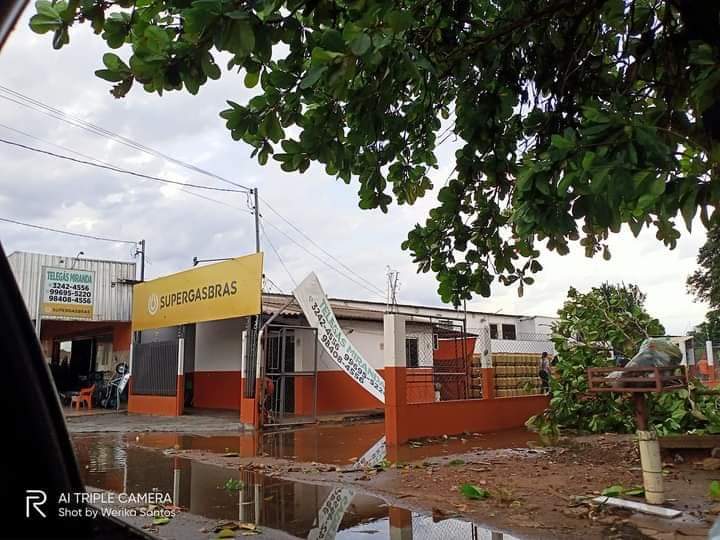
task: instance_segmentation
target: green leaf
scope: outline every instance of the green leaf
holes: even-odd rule
[[[622,495],[638,497],[644,496],[645,492],[644,488],[640,486],[632,488],[630,488],[624,491]]]
[[[113,53],[105,53],[103,56],[103,63],[109,70],[116,71],[120,71],[124,72],[129,73],[130,69],[121,58],[117,55]]]
[[[284,133],[277,116],[274,112],[270,112],[265,117],[261,125],[261,130],[268,138],[277,143],[284,137]]]
[[[119,72],[105,69],[100,70],[96,70],[94,73],[96,76],[107,81],[112,82],[119,82],[124,80],[127,76]]]
[[[255,87],[258,83],[260,75],[260,71],[248,71],[245,76],[244,83],[247,88],[251,88]]]
[[[551,144],[557,148],[565,150],[571,149],[575,147],[575,142],[560,135],[554,134],[551,138]]]
[[[719,500],[720,498],[720,483],[718,480],[714,480],[710,483],[709,488],[709,497],[715,500]]]
[[[616,497],[622,494],[625,488],[621,485],[613,485],[605,488],[601,493],[602,496]]]
[[[217,534],[216,538],[220,539],[235,538],[235,533],[232,529],[226,528],[222,528]]]
[[[490,495],[489,491],[469,483],[465,483],[460,486],[459,491],[465,498],[473,500],[480,500],[488,498]]]
[[[361,56],[365,54],[370,48],[372,44],[371,38],[365,33],[362,33],[355,37],[350,44],[350,48],[354,55]]]
[[[171,521],[170,518],[166,517],[157,517],[153,519],[152,524],[156,526],[164,525],[169,523]]]
[[[302,80],[299,85],[299,89],[305,89],[313,87],[320,79],[327,70],[328,66],[325,65],[321,66],[316,66],[310,69],[309,71]]]
[[[682,204],[681,208],[681,212],[687,228],[689,232],[692,230],[692,222],[697,211],[697,202],[696,198],[697,194],[695,190],[694,190],[687,194]]]
[[[205,75],[209,78],[215,80],[219,79],[221,76],[221,71],[218,65],[214,61],[212,57],[208,52],[202,56],[201,62],[201,66]]]
[[[327,63],[337,58],[344,56],[344,54],[339,52],[331,51],[318,47],[312,49],[311,58],[313,63]]]
[[[409,11],[395,11],[395,10],[388,13],[385,18],[385,22],[389,25],[393,32],[398,33],[410,28],[415,21],[412,15]]]
[[[30,20],[29,25],[32,31],[36,33],[41,34],[45,33],[49,31],[54,31],[61,27],[63,23],[61,19],[51,19],[41,15],[34,15]]]

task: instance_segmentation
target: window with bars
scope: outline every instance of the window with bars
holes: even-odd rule
[[[503,339],[508,340],[516,340],[517,338],[516,333],[516,329],[515,325],[511,324],[502,324],[502,331]]]

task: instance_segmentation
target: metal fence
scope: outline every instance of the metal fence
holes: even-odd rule
[[[256,393],[256,385],[251,382],[256,380],[258,335],[261,321],[259,316],[252,315],[248,319],[245,335],[243,379],[247,382],[243,386],[243,397],[248,398],[254,398]]]
[[[149,395],[172,396],[176,395],[176,391],[178,367],[178,340],[144,343],[138,343],[133,346],[132,374],[133,380],[133,394]]]
[[[480,388],[473,388],[473,356],[477,336],[467,333],[463,321],[434,320],[430,318],[425,319],[413,317],[414,331],[407,334],[406,343],[407,364],[406,377],[406,398],[408,403],[421,403],[479,398],[483,397]]]
[[[307,326],[271,325],[266,331],[264,343],[264,365],[266,381],[263,398],[263,426],[311,423],[315,422],[317,414],[317,362],[318,358],[317,339],[317,330]],[[296,350],[296,339],[300,334],[310,341],[302,346],[302,352]]]

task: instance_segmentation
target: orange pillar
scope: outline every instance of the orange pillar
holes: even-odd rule
[[[389,531],[391,540],[412,540],[413,536],[412,521],[412,515],[411,511],[403,508],[391,507],[389,509]]]
[[[180,416],[184,413],[184,399],[185,393],[184,374],[178,374],[177,378],[176,387],[176,400],[175,415]]]
[[[241,403],[240,419],[243,424],[254,429],[259,429],[260,423],[259,403],[261,388],[261,382],[258,378],[253,381],[249,381],[243,380],[243,384],[256,384],[255,397],[251,398],[246,398],[243,393]]]
[[[482,395],[483,399],[491,399],[495,397],[494,369],[495,368],[490,367],[488,368],[485,367],[481,368],[482,384]]]
[[[391,367],[385,366],[385,419],[386,441],[389,446],[401,444],[408,441],[405,423],[405,414],[407,405],[406,398],[406,367]]]
[[[407,366],[405,344],[405,317],[395,314],[384,314],[384,367],[385,389],[385,419],[386,441],[389,447],[401,444],[408,440],[406,423],[405,423],[407,404],[406,372]]]

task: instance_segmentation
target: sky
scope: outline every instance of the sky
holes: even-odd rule
[[[283,172],[272,159],[263,167],[250,157],[251,147],[232,140],[218,115],[229,99],[243,104],[251,95],[236,72],[224,72],[221,79],[204,85],[197,96],[172,91],[160,97],[135,87],[126,98],[118,100],[109,95],[110,85],[92,73],[101,67],[106,44],[85,25],[72,29],[70,45],[59,51],[52,50],[50,34],[37,36],[27,28],[30,6],[0,55],[0,85],[238,183],[259,189],[264,231],[261,241],[265,257],[265,273],[281,291],[288,292],[311,271],[316,271],[329,296],[383,301],[388,267],[399,272],[399,302],[441,306],[433,274],[418,274],[409,253],[399,247],[414,223],[423,222],[436,201],[433,193],[411,207],[393,205],[388,213],[358,209],[357,180],[348,185],[325,174],[321,167],[312,166],[304,174]],[[222,258],[252,253],[255,248],[254,226],[246,195],[238,193],[197,192],[215,202],[188,194],[180,188],[60,160],[0,143],[0,217],[110,238],[147,241],[147,279],[189,268],[193,258]],[[673,334],[683,334],[702,321],[707,308],[687,294],[684,280],[696,268],[696,254],[705,239],[705,230],[698,222],[691,233],[684,232],[675,250],[668,250],[646,229],[637,240],[626,230],[610,238],[612,260],[586,259],[577,245],[567,257],[543,251],[541,259],[545,269],[519,299],[516,289],[495,284],[490,298],[475,297],[467,309],[508,314],[555,315],[571,285],[584,291],[605,281],[635,283],[647,294],[647,308]],[[120,167],[171,180],[227,187],[216,180],[79,129],[8,100],[0,98],[0,138],[76,157],[71,150]],[[132,260],[134,246],[75,238],[0,222],[0,239],[7,254],[18,250],[73,256],[82,250],[87,258]],[[454,143],[452,139],[438,149],[439,167],[431,175],[436,185],[442,185],[453,167]],[[311,239],[315,246],[272,211],[271,207]],[[331,260],[317,245],[335,258]]]

